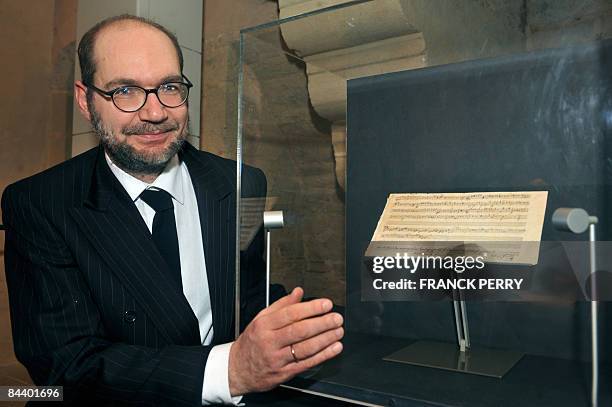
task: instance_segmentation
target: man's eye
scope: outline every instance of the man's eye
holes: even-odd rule
[[[173,83],[166,83],[168,84],[163,84],[161,87],[161,91],[164,92],[177,92],[179,89],[177,85]]]
[[[134,92],[134,88],[130,87],[121,87],[123,88],[119,88],[115,91],[115,95],[118,96],[129,96],[133,94]]]

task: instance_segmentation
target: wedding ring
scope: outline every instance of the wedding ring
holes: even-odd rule
[[[290,350],[295,363],[299,363],[299,361],[295,353],[295,351],[292,343],[290,346]]]

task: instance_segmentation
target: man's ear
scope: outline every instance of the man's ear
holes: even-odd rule
[[[78,80],[74,83],[75,100],[80,111],[83,116],[89,121],[91,121],[91,114],[88,107],[87,102],[87,86],[84,85],[82,81]]]

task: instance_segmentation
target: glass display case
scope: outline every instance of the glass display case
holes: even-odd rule
[[[612,403],[610,295],[612,214],[612,101],[612,54],[610,6],[588,1],[469,2],[398,0],[338,2],[324,9],[313,9],[312,2],[280,2],[281,20],[241,30],[237,141],[238,184],[237,290],[245,290],[239,255],[266,230],[271,300],[298,285],[304,288],[306,298],[328,297],[346,318],[342,355],[292,380],[286,387],[367,405],[571,406]],[[495,282],[470,293],[469,287],[418,288],[419,279],[426,276],[435,283],[466,277],[454,267],[448,279],[441,276],[442,263],[428,271],[422,264],[409,273],[397,262],[382,274],[374,265],[405,256],[410,246],[410,257],[475,258],[484,253],[486,270],[472,277]],[[253,166],[262,170],[267,179],[267,197],[249,194]],[[505,245],[533,251],[531,259],[515,258]],[[494,285],[514,278],[525,284],[519,287]],[[491,241],[504,247],[497,262]],[[410,289],[409,278],[415,278],[416,289]]]

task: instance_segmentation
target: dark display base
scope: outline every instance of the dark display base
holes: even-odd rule
[[[355,334],[348,334],[344,341],[345,349],[342,356],[309,373],[292,381],[289,385],[312,391],[384,406],[468,406],[472,407],[506,406],[536,407],[590,406],[590,364],[554,358],[525,355],[502,379],[454,372],[393,362],[383,361],[384,357],[410,344],[406,339],[402,339]],[[612,393],[608,384],[612,382],[612,366],[603,364],[600,369],[600,406],[612,405]],[[328,405],[317,404],[319,399],[315,398],[312,405]]]
[[[472,348],[461,353],[457,344],[432,341],[418,341],[383,358],[386,361],[397,362],[458,372],[463,373],[481,375],[490,377],[501,378],[520,360],[523,354],[519,352],[486,348]]]

